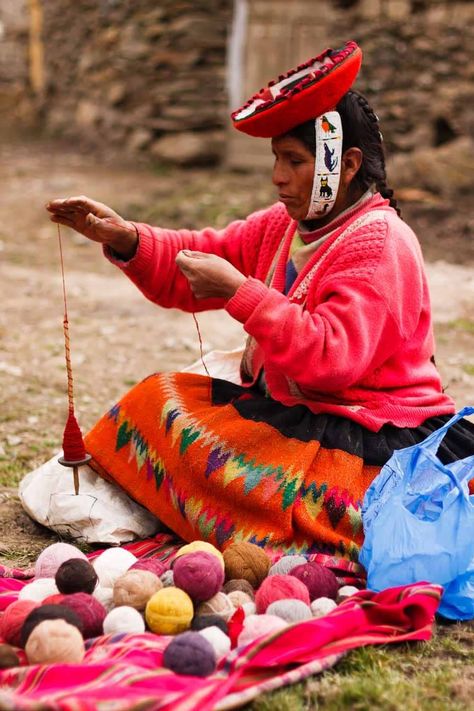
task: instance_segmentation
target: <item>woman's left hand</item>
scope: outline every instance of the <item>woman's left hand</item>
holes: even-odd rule
[[[191,290],[196,298],[221,298],[230,299],[241,285],[246,281],[246,277],[240,272],[228,261],[215,255],[196,251],[182,250],[176,255],[176,263],[189,282]]]

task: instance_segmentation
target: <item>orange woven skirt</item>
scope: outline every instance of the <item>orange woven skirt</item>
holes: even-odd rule
[[[257,389],[244,388],[225,381],[188,373],[165,373],[150,376],[130,390],[94,427],[85,438],[86,449],[93,457],[92,465],[99,474],[119,485],[184,540],[206,539],[221,549],[233,541],[248,541],[287,552],[322,553],[341,556],[356,561],[363,536],[361,516],[361,506],[365,491],[393,450],[420,441],[446,418],[430,418],[438,422],[413,430],[385,425],[379,433],[370,432],[355,422],[333,415],[315,415],[303,406],[287,407],[267,397]]]

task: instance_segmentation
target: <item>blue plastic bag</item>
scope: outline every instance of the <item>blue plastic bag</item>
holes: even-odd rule
[[[363,502],[362,513],[365,538],[359,558],[368,575],[368,587],[376,591],[390,587],[424,581],[440,584],[445,588],[439,610],[443,616],[453,619],[474,619],[474,496],[469,496],[468,483],[474,476],[474,456],[445,465],[436,456],[438,448],[448,429],[463,416],[474,414],[474,407],[466,407],[421,443],[395,452],[368,489]]]

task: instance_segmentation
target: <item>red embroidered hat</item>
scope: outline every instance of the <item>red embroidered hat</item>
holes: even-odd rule
[[[271,82],[252,97],[240,108],[231,114],[234,127],[243,132],[256,137],[271,138],[285,133],[301,123],[321,115],[333,108],[354,83],[362,62],[362,51],[354,41],[349,41],[340,49],[328,49]]]

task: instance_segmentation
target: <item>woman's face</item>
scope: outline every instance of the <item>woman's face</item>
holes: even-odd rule
[[[272,178],[273,183],[277,188],[280,201],[284,203],[290,217],[296,220],[304,220],[308,213],[312,190],[315,162],[315,158],[309,149],[298,139],[290,136],[283,136],[272,139],[272,151],[275,157]]]

